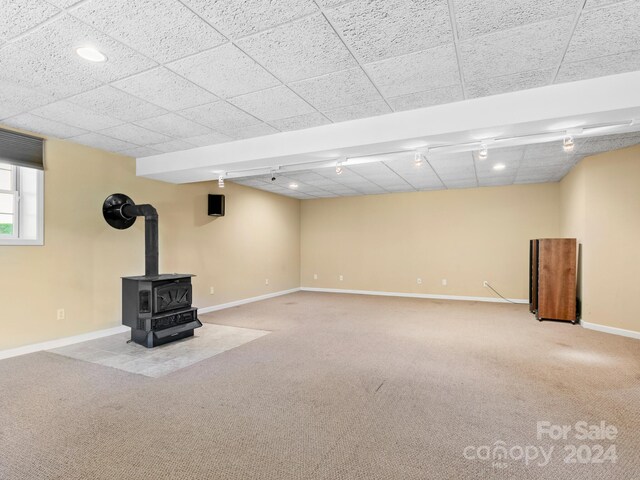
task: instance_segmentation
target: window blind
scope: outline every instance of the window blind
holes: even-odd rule
[[[32,136],[9,131],[0,128],[0,163],[5,163],[17,166],[39,169],[44,170],[43,158],[44,156],[44,140],[40,138]]]

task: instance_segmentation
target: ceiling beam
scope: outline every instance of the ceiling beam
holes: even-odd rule
[[[463,143],[505,136],[534,134],[581,126],[636,120],[631,130],[640,130],[640,72],[622,74],[487,97],[328,125],[146,157],[137,159],[137,175],[173,183],[183,183],[216,179],[224,171],[292,164],[308,161],[330,160],[352,155],[364,155],[431,145]]]

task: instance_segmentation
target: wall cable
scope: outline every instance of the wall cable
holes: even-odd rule
[[[488,288],[491,290],[501,298],[510,303],[515,304],[520,304],[517,302],[512,301],[505,297],[492,287],[489,282],[485,282],[487,288]]]

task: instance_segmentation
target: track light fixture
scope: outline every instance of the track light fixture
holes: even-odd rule
[[[564,152],[569,153],[573,152],[575,145],[573,137],[570,135],[568,135],[564,137],[563,142],[563,148]]]
[[[488,157],[488,148],[486,144],[484,143],[483,142],[480,146],[478,157],[481,160],[486,160]]]
[[[423,156],[421,152],[417,151],[416,151],[414,155],[414,163],[417,165],[421,165],[423,160]]]
[[[218,187],[221,188],[225,188],[224,177],[223,175],[220,175],[218,179]]]
[[[338,162],[336,166],[336,173],[337,175],[341,175],[343,173],[342,162]]]
[[[273,183],[276,179],[276,177],[275,170],[272,169],[270,173],[271,175],[271,180]]]

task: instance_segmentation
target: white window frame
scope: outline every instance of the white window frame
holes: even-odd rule
[[[19,238],[19,202],[18,181],[19,183],[18,174],[18,167],[11,165],[6,165],[10,174],[10,190],[0,189],[0,194],[9,194],[13,196],[13,213],[5,212],[0,212],[0,214],[8,214],[13,216],[13,230],[12,234],[6,234],[0,233],[0,240],[13,240]],[[1,170],[7,170],[5,167]]]
[[[12,190],[0,190],[0,193],[6,193],[13,194],[14,198],[14,226],[12,235],[0,234],[0,246],[15,245],[32,246],[39,246],[44,244],[44,176],[43,171],[36,170],[36,192],[37,197],[36,238],[21,238],[21,218],[23,213],[22,209],[23,205],[21,201],[21,177],[21,170],[28,167],[22,167],[10,165],[12,173]]]

